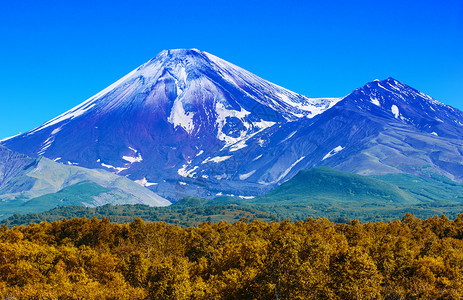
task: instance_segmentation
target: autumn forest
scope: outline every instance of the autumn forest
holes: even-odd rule
[[[336,224],[321,218],[295,222],[269,222],[240,220],[234,223],[203,223],[197,227],[183,228],[162,222],[146,222],[139,218],[127,224],[111,223],[107,218],[97,219],[77,218],[50,223],[46,222],[11,228],[3,225],[0,230],[0,296],[9,299],[432,299],[460,299],[463,295],[463,214],[451,221],[444,216],[422,220],[408,214],[399,221],[362,224],[355,220],[347,224]]]

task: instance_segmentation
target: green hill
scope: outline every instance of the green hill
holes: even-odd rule
[[[4,215],[12,215],[17,212],[28,213],[43,212],[57,207],[74,205],[78,205],[82,206],[86,204],[91,204],[95,202],[94,198],[104,194],[110,192],[110,189],[105,188],[95,183],[87,181],[85,181],[66,187],[56,193],[52,193],[33,198],[29,200],[19,201],[21,200],[4,202],[0,206],[1,213],[0,217]]]
[[[339,219],[358,219],[362,221],[383,221],[398,219],[407,213],[411,213],[421,218],[444,214],[454,219],[463,209],[463,186],[446,178],[437,176],[426,178],[405,174],[395,174],[380,176],[365,176],[344,172],[327,167],[320,167],[312,169],[300,171],[296,176],[266,194],[247,201],[242,205],[249,205],[254,208],[278,216],[279,218],[302,219],[309,217],[326,217],[334,220]]]
[[[408,205],[416,204],[419,202],[397,186],[393,184],[374,178],[340,171],[327,167],[321,167],[312,169],[300,171],[296,176],[263,196],[257,198],[252,202],[267,202],[318,203],[322,202],[328,204],[346,204],[359,203],[364,204],[368,203]]]
[[[412,197],[424,204],[425,203],[433,205],[437,205],[437,203],[463,203],[463,185],[453,181],[443,176],[434,175],[428,178],[425,178],[408,174],[387,174],[389,175],[373,176],[376,178],[388,182],[397,186],[402,190],[408,193]]]

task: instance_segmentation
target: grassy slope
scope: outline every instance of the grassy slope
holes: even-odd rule
[[[169,205],[169,202],[151,191],[124,177],[99,169],[89,169],[76,166],[64,165],[42,157],[38,159],[38,163],[18,173],[8,186],[4,187],[0,192],[0,220],[16,212],[24,213],[33,212],[39,212],[56,207],[48,205],[49,202],[54,203],[56,197],[66,196],[64,201],[68,205],[77,204],[82,205],[81,197],[85,197],[85,202],[91,205],[118,204],[146,204],[152,206]],[[87,185],[83,188],[76,188],[78,183],[88,183],[93,182],[93,186]],[[93,196],[99,195],[99,197],[89,198],[88,192]],[[33,201],[28,204],[23,203],[29,200]],[[99,191],[94,190],[98,186]],[[31,210],[33,206],[37,210]],[[60,191],[69,188],[69,190]]]
[[[92,203],[94,197],[106,192],[110,191],[110,190],[92,182],[85,181],[67,187],[57,192],[40,196],[27,201],[18,201],[4,202],[0,203],[0,208],[1,214],[6,216],[11,215],[19,211],[26,213],[43,212],[60,206],[81,205],[81,207],[85,203]]]
[[[405,191],[422,203],[432,203],[437,206],[436,202],[449,203],[455,202],[459,203],[463,203],[463,185],[462,185],[442,176],[434,176],[431,178],[424,178],[407,174],[389,174],[391,175],[373,176],[376,178],[393,184],[397,186],[402,190]]]
[[[281,218],[302,219],[308,216],[322,216],[334,219],[340,218],[358,219],[364,221],[391,220],[399,218],[408,212],[412,213],[422,218],[426,218],[434,215],[445,214],[453,218],[463,211],[463,185],[454,182],[445,178],[437,177],[430,179],[404,174],[399,174],[371,177],[348,173],[325,167],[300,171],[295,177],[268,193],[249,202],[253,207],[276,215]]]
[[[373,178],[336,170],[328,167],[321,167],[308,170],[302,170],[293,178],[266,194],[253,200],[256,202],[263,202],[286,201],[294,203],[318,203],[322,201],[326,203],[344,205],[352,203],[387,203],[403,205],[408,205],[417,203],[417,201],[407,193],[403,191],[393,184]]]
[[[249,200],[237,199],[229,197],[220,197],[213,199],[186,198],[166,208],[148,208],[130,210],[127,206],[108,206],[104,209],[74,208],[70,209],[62,208],[40,215],[10,218],[6,223],[13,224],[25,224],[33,219],[37,221],[45,220],[52,221],[63,217],[70,218],[74,216],[100,217],[108,216],[117,222],[130,222],[135,216],[154,221],[163,221],[184,226],[196,225],[201,222],[210,221],[217,222],[221,220],[233,221],[243,217],[250,219],[273,220],[290,219],[294,220],[320,216],[334,220],[341,219],[357,219],[365,221],[395,220],[409,212],[421,218],[425,218],[436,215],[445,214],[450,218],[455,218],[459,212],[463,212],[463,186],[445,178],[437,177],[426,179],[408,174],[399,174],[369,177],[343,172],[325,167],[302,171],[293,178],[265,195]],[[39,199],[42,203],[47,199]],[[58,198],[53,198],[55,203]]]

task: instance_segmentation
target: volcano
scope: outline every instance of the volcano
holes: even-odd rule
[[[463,181],[463,113],[432,98],[392,78],[381,81],[375,80],[341,98],[310,98],[287,90],[211,54],[194,49],[176,49],[163,51],[107,88],[74,108],[30,131],[3,141],[4,146],[31,157],[43,156],[60,163],[91,168],[100,168],[125,176],[171,200],[176,200],[188,195],[209,197],[225,194],[241,197],[251,197],[265,192],[294,176],[299,170],[320,166],[327,166],[364,175],[396,173],[408,173],[422,176],[443,175],[457,181]]]

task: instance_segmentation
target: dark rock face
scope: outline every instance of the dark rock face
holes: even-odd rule
[[[41,155],[59,162],[91,168],[103,168],[136,181],[161,195],[174,200],[189,195],[210,197],[220,193],[238,196],[253,196],[263,193],[294,176],[301,169],[324,165],[359,174],[382,174],[403,172],[427,176],[432,173],[438,173],[458,181],[463,181],[463,113],[441,103],[422,93],[391,78],[381,81],[373,81],[343,98],[312,99],[292,92],[268,82],[236,66],[203,51],[181,49],[164,51],[117,82],[73,109],[35,129],[3,142],[5,146],[33,157]]]

